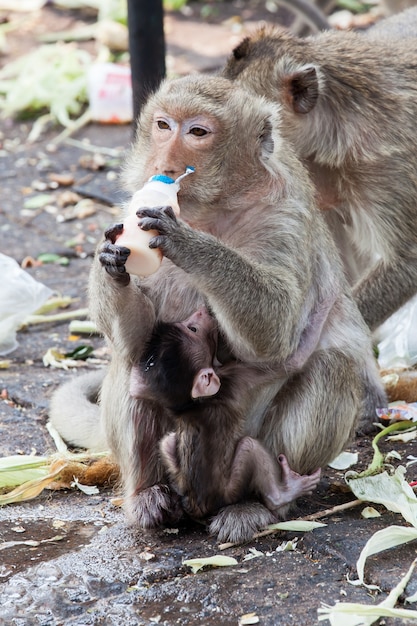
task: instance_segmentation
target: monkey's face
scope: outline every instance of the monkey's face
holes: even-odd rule
[[[218,390],[220,383],[213,369],[217,345],[217,323],[204,307],[194,313],[185,321],[176,323],[157,323],[150,341],[138,367],[134,367],[131,382],[131,387],[136,395],[153,399],[175,412],[181,412],[196,398],[214,395]]]
[[[177,325],[183,334],[180,349],[180,362],[184,362],[189,364],[193,373],[191,389],[189,392],[189,398],[195,399],[206,398],[216,395],[220,387],[220,381],[214,369],[217,346],[217,340],[218,334],[216,321],[208,312],[205,307],[194,313],[191,317]]]
[[[184,346],[187,358],[192,360],[196,369],[206,367],[210,367],[214,364],[217,347],[218,333],[217,321],[212,317],[206,308],[203,307],[194,313],[186,320],[176,324],[181,330],[183,334]]]
[[[206,230],[210,230],[209,220],[213,219],[217,226],[220,217],[213,210],[221,200],[222,210],[242,210],[247,206],[253,206],[253,194],[259,195],[259,188],[268,189],[271,184],[270,170],[277,167],[277,160],[272,158],[279,143],[279,108],[255,96],[248,98],[247,91],[241,90],[237,84],[218,76],[189,76],[164,82],[145,106],[138,122],[137,139],[127,167],[125,180],[132,190],[136,190],[142,183],[157,172],[175,178],[183,173],[187,166],[194,166],[196,172],[182,181],[179,196],[182,219],[199,228],[199,219]]]
[[[187,166],[193,166],[198,171],[204,170],[208,166],[209,157],[218,138],[219,124],[215,118],[207,113],[201,113],[194,116],[183,116],[179,110],[170,110],[168,106],[165,110],[159,109],[154,112],[151,130],[151,149],[149,155],[149,167],[152,174],[163,174],[172,178],[176,179],[186,170]],[[187,184],[187,180],[183,180],[182,189]]]

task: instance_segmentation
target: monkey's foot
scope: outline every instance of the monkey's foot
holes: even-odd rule
[[[290,468],[286,456],[281,454],[278,458],[282,473],[281,482],[278,488],[272,489],[269,493],[265,494],[265,500],[269,509],[275,512],[283,506],[287,510],[289,504],[298,498],[304,495],[310,495],[317,486],[319,482],[321,474],[320,468],[310,475],[301,475]],[[278,514],[281,516],[281,510]]]
[[[126,497],[125,502],[125,508],[128,519],[133,524],[142,528],[154,528],[165,524],[177,522],[183,515],[178,496],[172,493],[167,485],[160,484],[156,484],[133,495]]]
[[[276,522],[274,515],[264,506],[261,503],[251,502],[230,505],[222,509],[211,521],[209,527],[209,531],[211,535],[217,535],[218,542],[235,542],[239,543],[247,541],[253,537],[255,533],[264,528],[269,524]]]
[[[356,426],[356,435],[361,436],[374,434],[379,430],[376,424],[378,421],[376,410],[381,407],[387,406],[388,401],[385,391],[381,385],[380,389],[376,386],[369,383],[365,388],[365,398],[360,417],[359,422]]]

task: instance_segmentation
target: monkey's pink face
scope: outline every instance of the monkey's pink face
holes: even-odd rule
[[[185,171],[186,167],[192,165],[198,170],[203,171],[207,160],[213,152],[214,145],[217,141],[217,135],[219,131],[219,121],[206,114],[182,119],[181,115],[171,116],[163,111],[156,111],[153,118],[152,129],[152,149],[149,161],[149,165],[152,174],[158,173],[163,174],[175,179]]]
[[[181,327],[188,344],[190,352],[200,363],[201,367],[212,365],[215,359],[217,347],[218,332],[217,323],[214,317],[213,318],[204,306],[190,316],[187,320],[178,323]]]

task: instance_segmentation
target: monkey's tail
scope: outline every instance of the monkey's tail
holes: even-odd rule
[[[88,373],[74,378],[57,389],[51,397],[49,408],[49,414],[50,422],[66,442],[72,446],[84,448],[97,452],[109,449],[100,417],[99,402],[100,389],[106,372],[104,369],[92,371]]]

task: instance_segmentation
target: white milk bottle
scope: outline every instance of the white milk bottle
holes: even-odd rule
[[[156,230],[144,231],[138,225],[139,219],[136,214],[137,210],[143,207],[171,206],[177,216],[180,212],[177,195],[180,188],[180,182],[183,177],[194,171],[193,167],[188,167],[185,173],[175,180],[163,175],[152,176],[142,188],[134,194],[127,210],[123,224],[124,228],[117,240],[117,245],[124,246],[130,249],[130,254],[126,262],[126,270],[129,274],[133,274],[144,277],[156,272],[161,264],[163,255],[159,249],[149,249],[149,241],[158,234]]]

